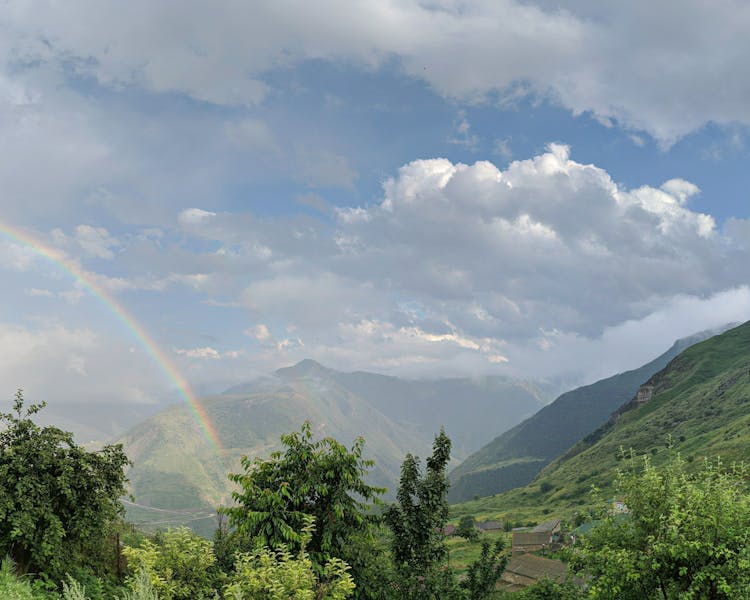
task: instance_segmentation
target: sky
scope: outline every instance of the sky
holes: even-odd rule
[[[137,326],[198,393],[214,392],[309,357],[339,370],[361,369],[410,377],[490,374],[584,382],[639,366],[665,350],[680,336],[750,318],[750,204],[747,191],[750,127],[750,5],[741,1],[632,2],[497,0],[322,0],[133,2],[6,0],[0,6],[0,382],[7,400],[21,386],[32,400],[145,405],[176,399],[175,384],[133,329]]]

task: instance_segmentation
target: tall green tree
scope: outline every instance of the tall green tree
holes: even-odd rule
[[[367,523],[371,504],[384,490],[367,484],[364,479],[373,462],[362,457],[364,439],[358,438],[350,450],[329,436],[314,442],[310,424],[306,422],[299,431],[280,437],[285,450],[272,453],[269,459],[241,459],[244,472],[228,476],[242,488],[232,495],[237,505],[221,510],[229,516],[229,524],[238,536],[246,541],[274,548],[284,545],[294,552],[300,551],[307,515],[314,517],[315,529],[306,545],[311,557],[321,564],[330,557],[342,558],[350,535],[363,529]]]
[[[40,427],[30,418],[46,404],[26,405],[20,389],[16,395],[11,413],[0,413],[0,483],[0,556],[10,555],[21,572],[32,571],[48,574],[59,579],[65,571],[76,565],[86,565],[88,557],[101,546],[108,524],[123,513],[119,499],[125,492],[125,468],[129,463],[121,445],[108,445],[96,452],[89,451],[75,444],[72,434],[53,427]]]
[[[447,564],[448,552],[443,532],[448,515],[447,493],[449,485],[445,471],[450,458],[451,441],[442,429],[440,434],[435,437],[432,454],[427,460],[424,475],[421,469],[419,459],[410,454],[406,455],[402,467],[396,502],[389,506],[385,514],[385,521],[392,532],[392,554],[402,587],[401,593],[403,598],[447,598],[454,586],[452,575]]]
[[[618,476],[616,488],[630,510],[630,519],[608,517],[585,538],[582,547],[573,555],[575,567],[590,578],[591,598],[627,600],[702,598],[721,599],[750,598],[750,497],[747,484],[748,470],[742,465],[725,468],[720,461],[706,462],[697,473],[690,473],[680,456],[676,454],[666,466],[658,468],[652,464],[649,455],[638,459],[632,456]]]

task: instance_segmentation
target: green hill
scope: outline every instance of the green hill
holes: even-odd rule
[[[349,445],[357,436],[364,435],[366,456],[375,460],[370,482],[394,490],[405,453],[410,452],[423,457],[429,455],[433,437],[443,423],[450,436],[463,431],[464,446],[469,447],[468,431],[477,414],[482,414],[497,427],[510,427],[541,406],[545,398],[543,392],[526,382],[514,383],[509,379],[408,381],[367,373],[344,374],[324,367],[312,361],[303,361],[270,377],[232,388],[225,393],[203,399],[202,404],[216,428],[223,450],[218,456],[199,429],[194,417],[186,406],[173,406],[131,429],[122,440],[134,465],[128,474],[135,503],[128,505],[129,516],[136,522],[179,523],[200,519],[209,520],[210,508],[230,501],[232,489],[226,473],[239,470],[239,460],[242,455],[265,457],[280,446],[279,435],[298,429],[304,420],[310,420],[316,434],[329,435]],[[459,447],[456,455],[459,460],[468,454]],[[447,404],[460,406],[461,410],[448,411]]]
[[[526,420],[498,436],[468,458],[450,473],[451,487],[448,499],[452,502],[461,502],[477,496],[488,496],[526,485],[547,465],[578,441],[604,423],[616,409],[633,397],[640,385],[686,348],[713,335],[717,332],[704,332],[676,341],[669,350],[646,365],[567,392]]]
[[[639,403],[634,397],[623,406],[603,425],[545,468],[532,483],[523,488],[454,507],[454,514],[505,514],[520,518],[545,514],[552,512],[560,516],[570,515],[586,506],[592,486],[599,488],[606,499],[612,492],[612,483],[621,458],[621,449],[632,449],[638,454],[650,453],[658,466],[671,452],[678,451],[690,462],[697,464],[705,457],[720,456],[726,462],[750,459],[750,321],[738,327],[688,348],[647,381],[646,385],[653,386],[653,394],[647,402]]]

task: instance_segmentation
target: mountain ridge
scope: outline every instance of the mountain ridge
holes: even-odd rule
[[[720,328],[699,332],[675,341],[667,351],[639,368],[625,371],[564,393],[529,418],[501,434],[470,456],[450,473],[451,487],[448,498],[452,502],[461,502],[477,496],[486,496],[507,491],[527,484],[550,463],[605,422],[615,410],[632,398],[641,384],[664,367],[683,350],[732,326],[726,325]]]

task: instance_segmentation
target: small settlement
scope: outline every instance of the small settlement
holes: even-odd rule
[[[532,554],[536,552],[550,552],[560,548],[563,542],[560,519],[552,519],[529,529],[525,528],[516,529],[512,530],[512,556],[501,578],[500,586],[507,591],[516,591],[536,583],[545,578],[559,582],[565,581],[571,576],[565,563],[561,561]]]

